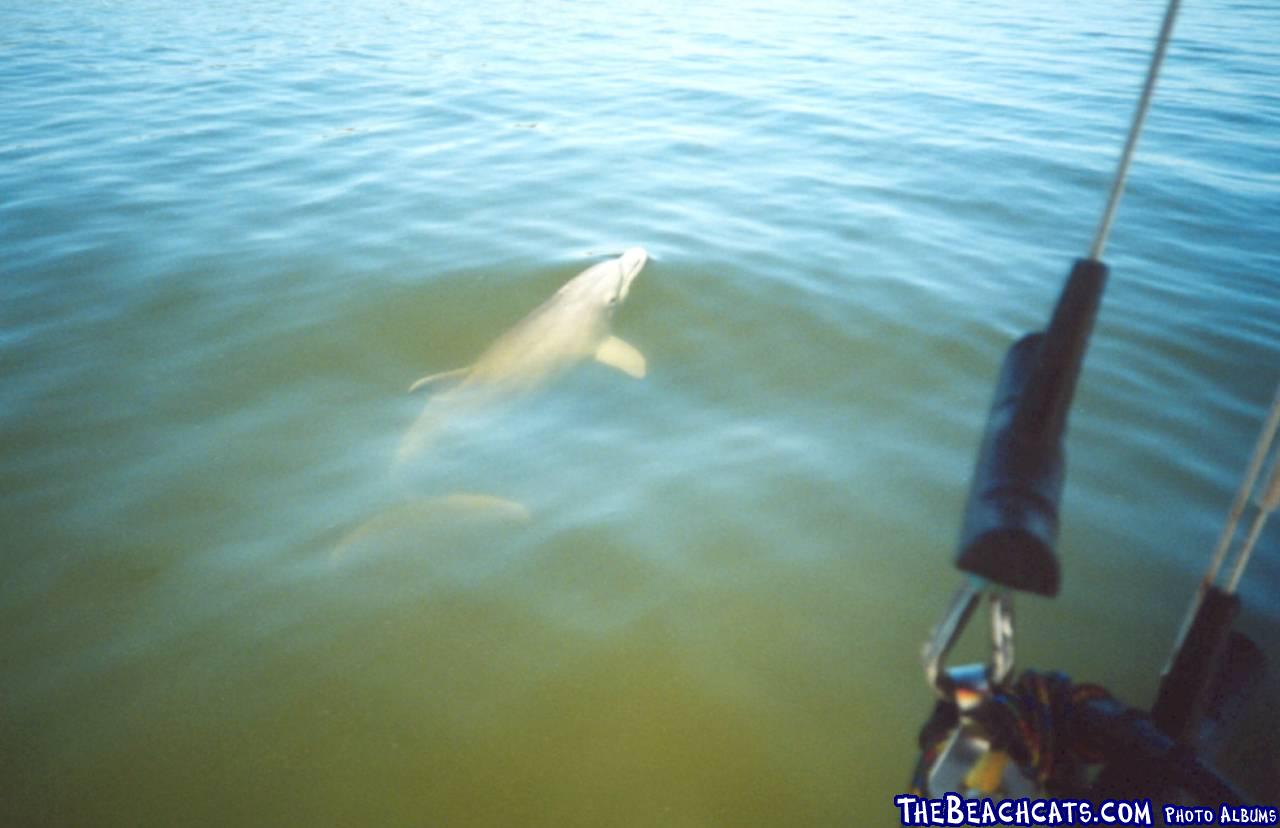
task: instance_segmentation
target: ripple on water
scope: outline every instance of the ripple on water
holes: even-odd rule
[[[910,761],[924,693],[914,654],[952,584],[948,561],[991,386],[1005,347],[1044,321],[1070,260],[1086,248],[1157,23],[1148,7],[970,5],[945,0],[893,11],[811,0],[794,7],[629,5],[329,3],[293,6],[57,3],[9,11],[0,33],[0,346],[1,624],[7,707],[0,822],[17,824],[358,823],[704,824],[879,822]],[[1135,703],[1147,697],[1226,509],[1274,381],[1278,341],[1275,10],[1266,4],[1219,3],[1186,7],[1107,255],[1113,273],[1073,412],[1063,533],[1064,594],[1020,606],[1020,659],[1110,683]],[[586,362],[540,393],[464,418],[420,465],[392,472],[390,456],[425,400],[404,394],[413,378],[466,364],[582,267],[637,243],[653,258],[614,323],[650,360],[644,383]],[[1280,567],[1265,548],[1246,584],[1247,624],[1266,649],[1278,639]],[[1254,782],[1277,770],[1246,743],[1226,763]],[[1273,712],[1242,719],[1241,730],[1276,732]]]

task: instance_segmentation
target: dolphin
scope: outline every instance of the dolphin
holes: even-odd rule
[[[426,376],[410,385],[410,392],[448,380],[458,380],[456,385],[431,397],[400,443],[396,455],[397,465],[425,449],[444,424],[469,408],[502,398],[526,393],[540,387],[577,362],[592,358],[638,379],[646,375],[646,359],[636,348],[610,333],[612,315],[628,294],[632,283],[648,260],[645,249],[633,246],[618,257],[593,265],[562,286],[554,295],[491,344],[471,366]]]

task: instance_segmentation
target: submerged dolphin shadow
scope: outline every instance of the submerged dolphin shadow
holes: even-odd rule
[[[353,552],[371,547],[394,548],[420,545],[426,537],[437,543],[452,530],[495,527],[506,524],[525,524],[532,515],[522,504],[489,495],[466,493],[455,493],[449,495],[416,497],[396,504],[380,511],[341,536],[331,549],[330,558],[336,564]]]

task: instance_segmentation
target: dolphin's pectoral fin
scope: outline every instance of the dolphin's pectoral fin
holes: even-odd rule
[[[408,390],[412,393],[438,381],[442,381],[461,377],[470,371],[470,367],[451,370],[425,376],[412,383]]]
[[[595,359],[604,364],[615,368],[635,378],[644,378],[647,370],[645,357],[633,346],[615,336],[610,336],[600,345],[595,354]]]

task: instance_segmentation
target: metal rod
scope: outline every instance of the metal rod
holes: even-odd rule
[[[1257,514],[1226,583],[1226,591],[1230,594],[1234,594],[1244,573],[1257,541],[1268,518],[1280,505],[1280,450],[1273,460],[1271,475],[1267,483],[1257,494]]]
[[[1202,590],[1212,585],[1216,580],[1231,543],[1235,536],[1239,520],[1243,513],[1269,451],[1280,422],[1280,385],[1278,385],[1270,408],[1266,417],[1240,487],[1230,508],[1224,528],[1212,555],[1203,581]]]
[[[1171,36],[1180,0],[1170,0],[1168,5],[1142,92],[1135,111],[1127,140],[1121,155],[1108,200],[1089,253],[1089,259],[1101,260],[1118,204],[1123,193],[1129,168],[1153,95],[1157,79]]]
[[[1268,510],[1259,510],[1256,515],[1234,566],[1225,584],[1225,591],[1229,594],[1234,594],[1237,590],[1241,579],[1249,561],[1253,550],[1270,513]]]
[[[1193,596],[1177,636],[1167,672],[1181,648],[1210,589],[1214,587],[1231,545],[1236,536],[1239,521],[1242,516],[1271,447],[1272,442],[1280,423],[1280,385],[1278,385],[1241,484],[1229,510],[1224,527],[1199,587]],[[1228,591],[1233,593],[1243,570],[1243,565],[1238,558],[1229,579],[1235,581]],[[1263,491],[1264,511],[1268,491]],[[1261,526],[1257,526],[1257,531],[1261,532]],[[1244,564],[1249,560],[1246,554]]]

